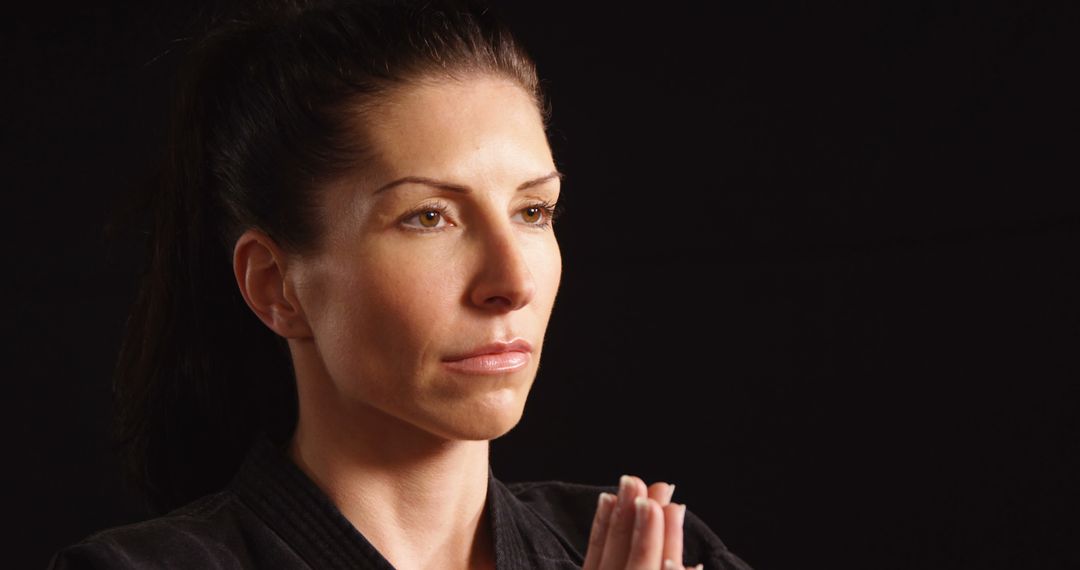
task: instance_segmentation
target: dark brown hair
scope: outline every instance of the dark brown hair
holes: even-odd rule
[[[243,301],[231,270],[235,240],[248,228],[259,228],[290,253],[317,250],[321,231],[315,192],[324,182],[362,165],[370,153],[363,143],[363,122],[395,88],[430,79],[462,79],[478,73],[508,77],[534,96],[546,127],[549,114],[533,63],[489,7],[470,1],[313,1],[262,2],[240,14],[218,18],[191,47],[179,72],[165,160],[145,203],[150,226],[139,289],[128,319],[114,377],[118,438],[130,480],[144,490],[153,509],[164,512],[226,485],[253,439],[261,432],[282,443],[295,429],[297,410],[295,379],[286,342],[260,322]]]

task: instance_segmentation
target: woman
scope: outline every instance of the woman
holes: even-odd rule
[[[433,2],[411,4],[311,1],[263,8],[218,26],[195,46],[183,70],[164,175],[152,207],[153,224],[146,271],[116,370],[121,432],[132,474],[164,516],[97,534],[58,553],[54,568],[166,566],[200,568],[684,568],[685,561],[715,568],[746,568],[701,521],[670,501],[673,487],[625,476],[617,489],[556,482],[503,484],[490,472],[488,444],[518,423],[539,363],[544,336],[561,277],[561,256],[552,226],[562,176],[555,167],[545,134],[547,117],[533,63],[484,6]]]

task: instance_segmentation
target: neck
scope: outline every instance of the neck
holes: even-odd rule
[[[494,566],[494,544],[484,507],[487,497],[489,465],[489,441],[447,440],[369,406],[359,410],[355,401],[345,410],[340,406],[340,396],[320,397],[317,390],[300,388],[300,419],[287,451],[292,459],[326,494],[348,520],[396,568],[485,568]]]

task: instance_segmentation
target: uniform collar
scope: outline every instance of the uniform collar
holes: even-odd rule
[[[233,490],[266,524],[274,529],[312,568],[390,570],[395,569],[350,522],[304,472],[298,468],[279,446],[263,435],[254,443],[231,484]],[[492,526],[495,544],[497,570],[529,568],[581,568],[582,557],[557,529],[522,502],[496,477],[489,464],[487,500],[484,507]]]

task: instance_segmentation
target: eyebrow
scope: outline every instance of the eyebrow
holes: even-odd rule
[[[402,184],[409,183],[413,183],[426,185],[450,191],[462,193],[468,193],[472,191],[468,186],[460,185],[425,177],[415,176],[408,176],[393,181],[382,186],[376,190],[373,194],[377,194]],[[521,191],[541,184],[553,179],[557,179],[562,180],[564,176],[560,171],[554,171],[548,174],[525,182],[518,186],[516,190]]]

